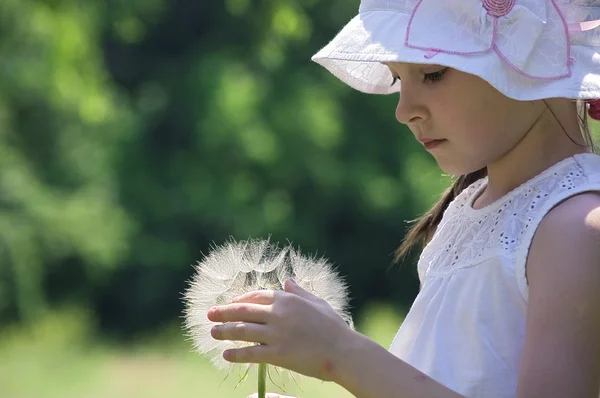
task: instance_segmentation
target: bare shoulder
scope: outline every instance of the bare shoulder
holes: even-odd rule
[[[577,195],[566,200],[555,207],[542,220],[534,237],[530,251],[534,256],[540,252],[552,253],[556,255],[570,253],[574,255],[573,260],[590,255],[600,255],[600,192],[591,192]]]
[[[535,289],[537,285],[544,283],[548,289],[554,289],[553,283],[561,283],[566,289],[569,281],[573,284],[572,288],[579,284],[593,281],[600,284],[600,193],[593,192],[578,195],[570,198],[559,204],[548,213],[541,222],[534,236],[527,261],[527,278],[531,289]]]
[[[591,227],[600,228],[600,192],[589,192],[574,196],[564,201],[551,210],[546,216],[540,225],[541,228],[546,224],[553,224],[557,222],[567,222],[567,226],[578,227]],[[548,225],[552,227],[556,225]]]
[[[550,211],[539,225],[532,242],[527,260],[527,276],[529,287],[526,334],[519,374],[519,397],[543,396],[549,398],[571,396],[597,398],[599,389],[600,361],[600,275],[600,193],[587,193],[575,196],[563,202]]]
[[[561,203],[548,212],[540,224],[537,231],[532,244],[532,250],[539,249],[548,250],[556,250],[574,246],[581,248],[587,247],[587,250],[596,250],[600,248],[599,244],[600,234],[600,192],[590,192],[581,194],[570,198]],[[548,246],[548,244],[558,244],[558,247]]]

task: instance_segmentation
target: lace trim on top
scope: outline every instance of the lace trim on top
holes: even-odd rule
[[[495,202],[481,209],[473,209],[472,205],[475,200],[487,186],[487,178],[481,179],[472,184],[457,196],[447,209],[432,239],[423,251],[419,260],[418,267],[422,283],[425,277],[443,277],[465,268],[477,265],[495,256],[513,258],[521,245],[530,228],[535,228],[547,210],[545,204],[554,197],[575,189],[588,181],[581,165],[573,158],[567,158],[551,167],[507,194]]]

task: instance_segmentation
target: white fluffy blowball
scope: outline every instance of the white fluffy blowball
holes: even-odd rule
[[[348,291],[347,286],[328,262],[324,258],[306,257],[290,245],[281,249],[267,240],[232,241],[220,246],[215,246],[205,258],[195,266],[195,273],[184,296],[185,304],[185,328],[196,350],[202,355],[207,357],[220,370],[232,371],[236,365],[224,360],[222,354],[226,349],[239,348],[251,345],[251,343],[230,341],[220,341],[212,338],[210,330],[216,324],[207,319],[207,312],[211,307],[230,303],[232,299],[245,293],[258,290],[283,290],[283,285],[286,279],[293,278],[301,287],[328,302],[353,329],[353,324],[348,305]],[[247,371],[251,364],[237,364],[241,370]]]

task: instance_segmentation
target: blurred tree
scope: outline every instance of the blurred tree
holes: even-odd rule
[[[104,328],[129,336],[180,315],[182,293],[193,264],[213,241],[220,243],[231,235],[237,239],[272,236],[273,241],[290,240],[305,251],[321,254],[338,264],[351,285],[356,308],[372,299],[391,300],[397,305],[407,305],[417,290],[414,265],[388,272],[393,252],[404,234],[405,222],[427,209],[447,182],[393,115],[396,98],[369,96],[350,90],[309,59],[356,12],[359,2],[312,0],[227,0],[223,2],[200,2],[192,0],[113,0],[105,2],[6,0],[0,5],[0,54],[4,62],[0,72],[0,201],[0,254],[0,314],[6,318],[27,320],[46,304],[72,299],[95,309]]]
[[[136,119],[103,67],[103,52],[100,44],[103,31],[103,21],[97,17],[101,10],[96,4],[64,1],[45,2],[6,0],[0,6],[0,56],[2,60],[0,71],[0,194],[2,206],[0,216],[1,273],[0,290],[4,300],[0,300],[0,314],[26,320],[44,308],[47,297],[44,285],[50,276],[64,266],[80,267],[89,291],[91,280],[100,279],[126,256],[129,238],[135,225],[119,202],[118,173],[114,166],[121,144],[131,137],[136,129]],[[61,284],[66,294],[80,291],[79,280],[62,280]]]

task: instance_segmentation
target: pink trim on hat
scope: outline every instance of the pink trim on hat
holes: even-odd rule
[[[553,77],[538,77],[530,75],[521,70],[510,62],[504,55],[496,46],[495,44],[493,46],[495,51],[504,62],[505,62],[514,70],[525,77],[537,80],[555,80],[566,77],[570,77],[572,75],[571,64],[572,64],[570,40],[569,39],[569,32],[568,25],[566,21],[564,16],[556,4],[555,0],[550,0],[550,1],[556,10],[560,18],[563,25],[567,47],[567,53],[566,60],[567,72],[563,74]],[[494,39],[493,42],[495,43]]]
[[[568,30],[571,32],[582,32],[595,29],[596,28],[600,26],[600,20],[594,20],[592,21],[588,21],[577,23],[568,24]]]
[[[537,80],[557,80],[566,77],[570,77],[572,73],[571,68],[571,64],[575,62],[571,56],[571,52],[569,36],[569,31],[583,31],[592,29],[600,25],[600,21],[591,21],[568,25],[562,13],[554,0],[549,0],[559,16],[563,25],[566,45],[567,45],[565,63],[568,72],[559,75],[548,77],[533,76],[525,72],[512,63],[501,51],[496,44],[499,17],[509,14],[512,10],[515,4],[515,0],[482,0],[482,5],[489,15],[493,17],[493,27],[491,43],[489,47],[483,50],[462,52],[433,47],[425,47],[414,45],[409,43],[409,39],[412,23],[415,15],[424,0],[419,0],[415,6],[412,12],[407,26],[404,44],[408,47],[427,51],[424,57],[428,59],[439,53],[443,53],[457,55],[473,55],[486,53],[491,50],[494,50],[502,60],[514,70],[525,77]]]
[[[432,58],[431,52],[440,53],[452,54],[457,55],[469,55],[482,54],[488,52],[493,46],[493,39],[491,45],[487,49],[479,51],[467,52],[459,52],[447,50],[439,48],[429,47],[422,47],[413,45],[408,42],[410,34],[410,31],[414,17],[423,0],[418,0],[418,1],[410,16],[406,31],[406,34],[404,44],[408,47],[428,51],[430,52],[425,55],[431,55],[426,58]],[[496,20],[494,22],[494,29],[493,36],[495,39]]]

